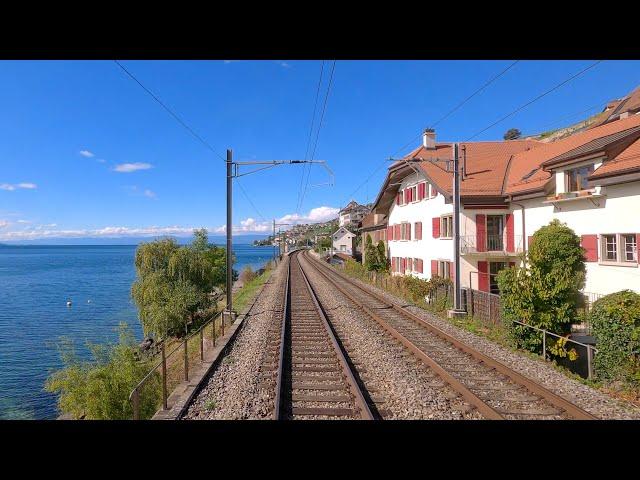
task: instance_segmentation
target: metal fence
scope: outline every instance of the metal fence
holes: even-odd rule
[[[198,337],[199,359],[200,365],[204,360],[205,344],[209,343],[213,349],[216,344],[217,335],[216,328],[216,322],[219,318],[220,335],[224,335],[224,325],[231,323],[224,318],[229,316],[227,312],[221,312],[203,324],[194,332],[182,339],[176,347],[167,354],[166,349],[166,342],[162,342],[160,351],[161,359],[136,386],[130,393],[129,398],[133,408],[133,419],[138,420],[140,416],[140,399],[141,393],[149,381],[160,371],[162,390],[162,410],[168,410],[168,394],[169,388],[173,389],[181,380],[188,381],[191,361],[189,354],[189,344],[191,339]],[[178,351],[182,351],[182,361],[168,362]],[[211,324],[211,335],[207,339],[206,329]]]

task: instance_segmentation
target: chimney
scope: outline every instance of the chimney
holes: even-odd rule
[[[436,148],[436,140],[435,142],[436,137],[435,130],[433,129],[426,129],[423,134],[423,147],[429,150],[435,150]]]

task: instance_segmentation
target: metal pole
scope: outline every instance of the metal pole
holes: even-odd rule
[[[592,379],[593,378],[592,357],[592,350],[590,345],[587,345],[587,353],[588,379]]]
[[[274,244],[276,243],[275,236],[275,219],[273,219],[273,240]],[[275,265],[276,261],[275,249],[275,245],[273,245],[272,249],[274,265]]]
[[[232,150],[227,148],[226,157],[226,161],[227,183],[226,187],[227,199],[226,239],[226,307],[226,311],[230,313],[232,310],[232,180],[233,176],[232,167]],[[224,314],[222,320],[222,333],[224,336]]]
[[[139,394],[138,389],[134,390],[133,401],[133,420],[139,420]]]
[[[544,360],[546,360],[546,332],[547,331],[543,330],[543,344],[542,355]]]
[[[163,410],[168,410],[167,397],[168,399],[167,384],[167,377],[166,358],[165,343],[163,340],[161,353],[162,357],[162,384],[163,406]]]
[[[187,338],[185,338],[184,343],[184,380],[187,381],[189,380],[188,371],[188,366],[189,368],[188,361],[188,355]]]
[[[454,214],[453,218],[454,222],[454,269],[455,273],[454,286],[454,309],[457,311],[461,311],[461,299],[460,264],[460,227],[459,223],[460,211],[460,189],[459,166],[459,146],[456,142],[454,145],[454,181],[453,185],[454,201]]]

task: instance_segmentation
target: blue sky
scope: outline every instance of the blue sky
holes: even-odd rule
[[[0,241],[42,238],[187,233],[191,228],[203,226],[220,233],[225,220],[225,163],[197,141],[112,61],[2,61],[0,69]],[[239,179],[257,209],[258,213],[236,187],[234,197],[234,223],[237,233],[270,231],[270,219],[308,222],[326,220],[350,199],[354,189],[389,156],[512,62],[505,61],[337,61],[315,158],[326,160],[335,175],[333,186],[312,186],[328,182],[327,172],[314,166],[302,208],[296,211],[302,166],[282,166]],[[232,147],[236,160],[299,159],[305,156],[321,61],[122,61],[123,65],[221,154]],[[475,139],[499,139],[512,126],[526,133],[535,133],[571,123],[599,110],[606,101],[626,94],[640,83],[640,61],[606,61]],[[594,62],[588,61],[522,61],[436,127],[438,141],[461,141]],[[373,201],[385,175],[383,167],[353,197],[360,202]],[[331,62],[326,60],[320,104],[326,88]],[[419,139],[402,153],[418,145]]]

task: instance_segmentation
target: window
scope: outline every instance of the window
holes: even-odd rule
[[[504,218],[502,215],[487,215],[486,219],[487,247],[487,251],[500,251],[504,250],[503,240]]]
[[[603,254],[602,258],[606,261],[610,261],[615,262],[618,260],[617,253],[617,239],[615,234],[613,235],[602,235]]]
[[[437,191],[436,190],[431,184],[426,184],[428,185],[429,193],[429,197],[430,199],[435,197],[437,195]]]
[[[396,204],[399,205],[403,205],[404,203],[404,192],[403,190],[399,190],[397,194],[396,200]]]
[[[573,192],[587,189],[587,178],[594,170],[594,164],[588,165],[565,171],[566,185],[566,192]]]
[[[497,282],[497,276],[498,272],[508,267],[506,262],[489,262],[489,277],[490,293],[499,294],[499,288]]]
[[[605,262],[630,263],[634,264],[638,262],[638,248],[636,234],[605,234],[601,236],[601,260]]]
[[[401,228],[401,235],[400,239],[403,240],[411,240],[411,224],[409,223],[404,222],[400,224]]]
[[[412,202],[417,202],[418,200],[417,189],[417,185],[413,185],[415,186],[410,187],[410,197]]]
[[[439,276],[446,279],[450,278],[450,268],[451,262],[447,261],[439,261],[438,264],[438,276]]]
[[[441,217],[441,223],[440,234],[441,238],[453,238],[453,216],[449,215],[450,216],[445,216]]]
[[[411,258],[407,258],[406,261],[406,271],[411,272],[412,270],[412,265],[413,263]]]
[[[622,242],[624,250],[623,257],[623,261],[628,262],[638,262],[637,242],[635,234],[622,234]]]
[[[342,251],[346,251],[346,245],[342,244],[340,246],[340,250]]]

